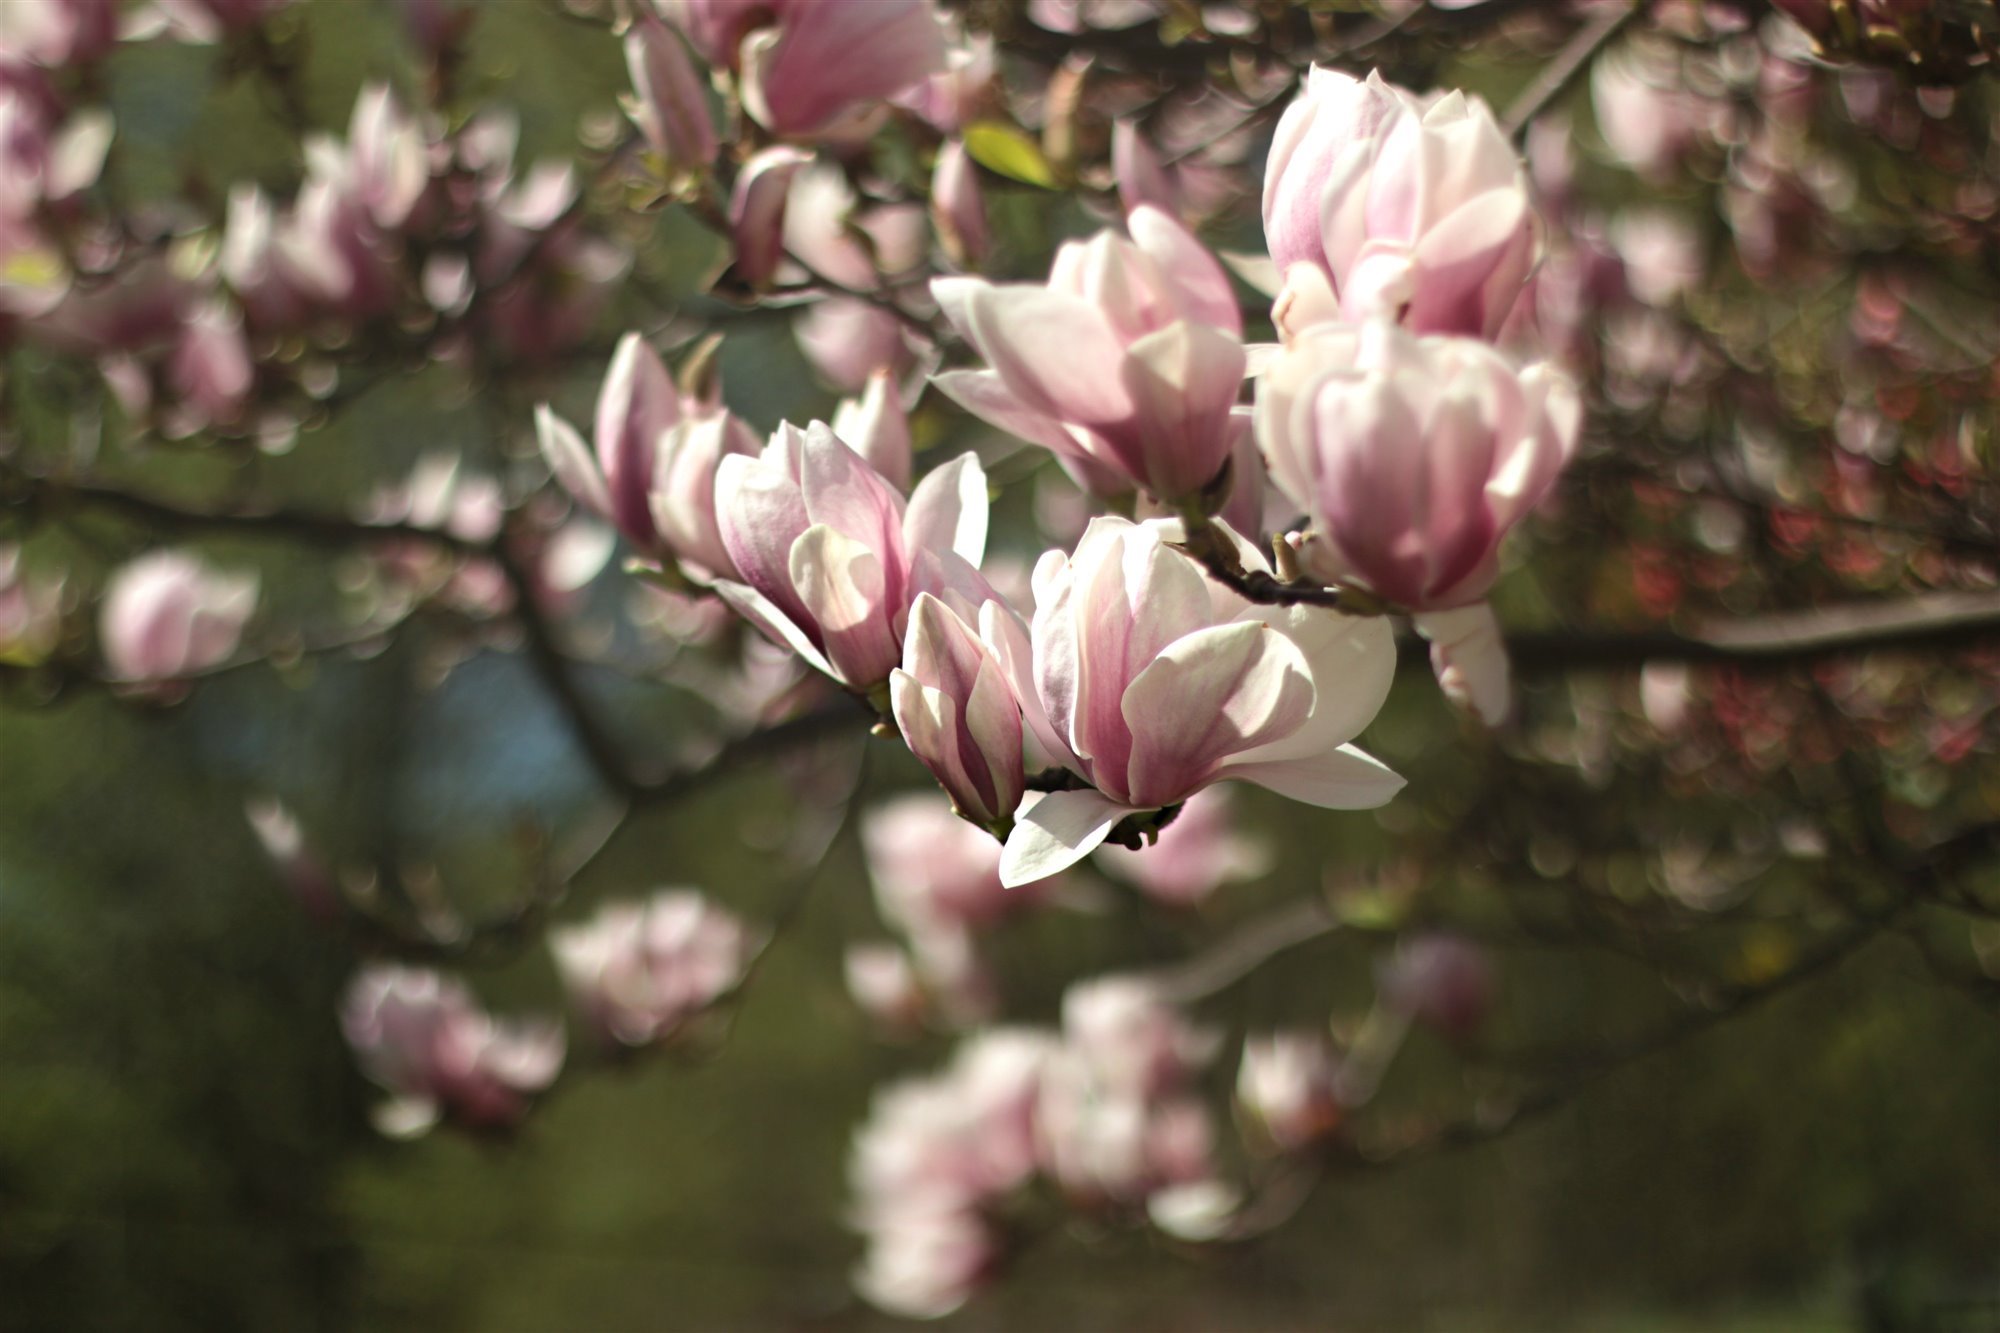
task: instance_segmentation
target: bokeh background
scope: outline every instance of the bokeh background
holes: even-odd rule
[[[377,1094],[353,1067],[335,1013],[358,956],[352,939],[301,910],[251,835],[245,799],[278,795],[347,863],[434,866],[459,907],[498,911],[523,892],[522,829],[587,841],[610,805],[557,711],[517,654],[432,640],[421,624],[375,655],[318,657],[227,672],[168,710],[78,690],[47,709],[0,707],[0,1327],[25,1330],[891,1329],[848,1290],[860,1243],[845,1223],[846,1146],[878,1083],[940,1062],[948,1042],[880,1043],[846,997],[841,964],[849,940],[880,935],[857,839],[813,800],[816,772],[858,773],[864,801],[924,784],[898,748],[843,732],[634,816],[571,889],[562,917],[663,884],[696,884],[753,919],[772,920],[801,886],[779,850],[802,829],[832,838],[799,911],[717,1041],[696,1054],[577,1071],[511,1140],[385,1141],[366,1118]],[[1890,939],[1697,1035],[1587,1080],[1560,1105],[1488,1141],[1394,1165],[1334,1171],[1284,1230],[1230,1252],[1181,1252],[1145,1236],[1060,1225],[1028,1244],[998,1288],[947,1324],[964,1329],[2000,1329],[2000,1040],[1992,1007],[1937,983],[1913,952]],[[1779,770],[1748,786],[1671,773],[1648,757],[1633,672],[1529,673],[1532,743],[1497,745],[1467,728],[1416,670],[1363,742],[1411,778],[1413,798],[1380,815],[1333,815],[1245,795],[1242,820],[1279,850],[1270,874],[1224,891],[1195,918],[1165,920],[1127,901],[1024,917],[993,940],[1014,1013],[1047,1023],[1075,977],[1181,959],[1235,920],[1447,850],[1454,900],[1515,926],[1585,881],[1644,896],[1667,845],[1758,847],[1823,798]],[[724,312],[697,294],[715,267],[713,243],[670,216],[635,233],[638,265],[591,348],[541,375],[467,389],[453,371],[405,375],[312,427],[293,456],[255,462],[263,487],[304,499],[359,498],[430,450],[453,450],[501,469],[531,467],[530,408],[547,397],[582,421],[615,332],[678,312],[690,328]],[[173,192],[215,195],[239,178],[289,190],[298,164],[254,77],[228,71],[218,50],[153,43],[113,57],[103,87],[120,129],[109,180],[135,207]],[[537,0],[486,0],[473,31],[461,100],[502,102],[520,117],[523,158],[567,157],[608,137],[625,78],[615,40]],[[1496,948],[1498,1045],[1639,1030],[1675,996],[1650,962],[1516,929]],[[281,17],[311,121],[338,130],[364,80],[415,78],[390,6],[317,0]],[[1235,1032],[1366,1001],[1380,941],[1340,933],[1293,951],[1202,1010]],[[760,430],[830,410],[780,318],[730,315],[722,371],[730,404]],[[1606,561],[1598,511],[1575,499],[1537,549],[1546,585],[1513,594],[1510,618],[1555,622]],[[607,671],[585,680],[635,752],[671,754],[698,705]],[[1052,240],[1096,225],[1073,202],[1001,192],[1005,268],[1038,272]],[[481,996],[504,1012],[559,1004],[554,967],[533,944],[476,967]],[[325,598],[323,556],[245,539],[204,548],[263,570],[269,602]],[[1442,1042],[1416,1036],[1387,1095],[1414,1109],[1480,1091]],[[10,428],[28,435],[63,420],[61,364],[25,344],[7,350],[9,377],[37,388]],[[1436,72],[1506,99],[1531,67],[1472,55]],[[1747,931],[1716,947],[1740,976],[1782,966],[1791,940]],[[113,563],[147,534],[112,521],[75,543],[78,569]],[[142,475],[196,495],[218,475],[207,458],[151,455]],[[1978,808],[1992,785],[1958,767],[1928,782]],[[1901,689],[1934,689],[1924,657],[1878,662]],[[975,440],[965,424],[920,416],[926,444]],[[622,595],[612,575],[586,611],[608,623]],[[1779,858],[1774,876],[1810,881],[1818,862]],[[1859,800],[1926,800],[1863,785]],[[1020,534],[1028,500],[1003,502]]]

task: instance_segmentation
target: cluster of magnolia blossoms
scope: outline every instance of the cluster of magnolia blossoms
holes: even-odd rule
[[[850,1172],[856,1197],[855,1219],[868,1244],[855,1283],[870,1300],[893,1313],[938,1317],[962,1305],[1004,1252],[1000,1223],[1034,1179],[1046,1179],[1075,1207],[1102,1214],[1150,1213],[1163,1230],[1200,1236],[1218,1199],[1235,1197],[1217,1179],[1214,1126],[1192,1083],[1219,1045],[1216,1035],[1194,1027],[1139,978],[1110,977],[1074,987],[1064,999],[1061,1031],[1013,1028],[991,1029],[969,1040],[942,1074],[896,1084],[878,1093],[869,1119],[857,1135]]]
[[[343,1031],[365,1073],[392,1095],[374,1114],[382,1132],[403,1138],[422,1134],[443,1120],[473,1132],[505,1132],[515,1127],[560,1075],[569,1047],[562,1021],[546,1014],[511,1022],[488,1015],[463,982],[430,969],[371,963],[350,982],[341,1016]],[[590,920],[553,931],[549,944],[578,1022],[597,1048],[613,1055],[675,1044],[741,983],[760,942],[744,922],[691,889],[665,889],[644,902],[611,903]],[[310,880],[315,896],[328,895],[333,876],[303,849],[302,833],[281,807],[251,812],[260,837],[290,881]]]

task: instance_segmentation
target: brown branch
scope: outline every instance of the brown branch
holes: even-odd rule
[[[1509,107],[1504,120],[1504,127],[1510,138],[1519,139],[1539,115],[1577,79],[1583,75],[1610,41],[1645,9],[1643,0],[1632,0],[1622,8],[1605,10],[1578,31],[1569,42]]]

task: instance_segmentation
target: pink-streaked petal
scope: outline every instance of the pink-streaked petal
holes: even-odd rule
[[[1306,721],[1313,711],[1314,687],[1308,664],[1289,638],[1254,620],[1200,630],[1175,642],[1130,683],[1120,707],[1132,737],[1128,782],[1129,800],[1145,807],[1181,801],[1205,784],[1224,758],[1289,734]]]
[[[825,524],[815,524],[795,541],[790,556],[790,575],[800,598],[817,627],[827,660],[833,664],[837,677],[855,689],[864,689],[884,680],[900,661],[901,649],[891,625],[896,609],[884,602],[888,583],[882,557],[868,546]]]
[[[1417,631],[1431,642],[1432,666],[1442,689],[1453,702],[1470,709],[1488,726],[1499,726],[1507,719],[1512,707],[1511,670],[1504,636],[1489,603],[1481,602],[1472,606],[1417,614],[1413,619]]]
[[[578,503],[599,516],[610,518],[611,508],[609,493],[595,459],[579,433],[544,403],[536,408],[535,418],[538,440],[543,458],[558,482]]]

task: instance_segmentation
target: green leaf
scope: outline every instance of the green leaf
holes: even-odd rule
[[[1048,189],[1057,188],[1055,175],[1035,140],[1014,126],[999,121],[981,121],[966,126],[963,135],[966,150],[977,163],[998,174],[1028,184]]]

